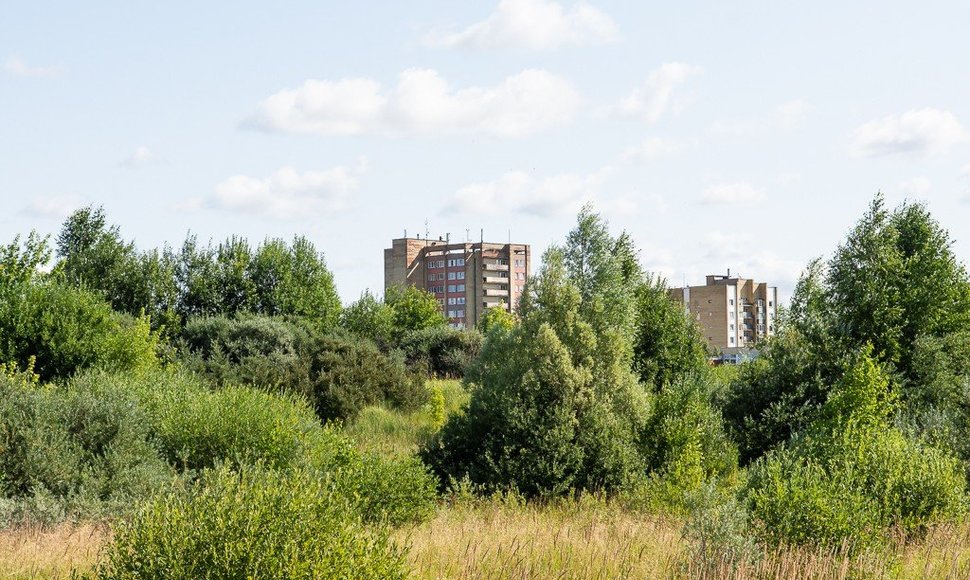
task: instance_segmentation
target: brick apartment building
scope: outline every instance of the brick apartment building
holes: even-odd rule
[[[744,357],[760,341],[775,333],[778,307],[777,288],[754,280],[731,276],[729,269],[727,275],[707,275],[705,285],[670,289],[670,297],[684,305],[688,315],[697,322],[711,349],[722,355],[724,360],[737,361]]]
[[[392,240],[392,247],[384,249],[384,267],[385,289],[398,285],[411,285],[430,291],[436,298],[443,313],[451,325],[459,328],[476,325],[485,311],[491,308],[502,308],[514,313],[530,271],[531,263],[530,246],[525,244],[474,242],[454,243],[441,239],[436,240],[406,237]]]

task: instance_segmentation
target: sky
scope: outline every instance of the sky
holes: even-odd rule
[[[188,233],[217,242],[235,233],[251,240],[306,235],[326,257],[344,302],[383,287],[383,249],[403,233],[516,242],[532,244],[534,255],[565,238],[583,204],[591,202],[616,232],[627,230],[638,246],[644,267],[667,277],[671,285],[703,283],[704,275],[726,271],[774,283],[787,297],[808,260],[831,254],[880,190],[891,207],[906,200],[924,201],[951,235],[959,258],[970,258],[970,34],[970,2],[873,1],[792,3],[751,0],[665,3],[553,0],[358,2],[61,2],[0,0],[0,242],[33,230],[54,235],[69,212],[85,205],[103,206],[110,221],[142,249],[182,243]]]

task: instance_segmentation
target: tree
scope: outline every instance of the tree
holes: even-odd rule
[[[615,490],[645,468],[637,446],[648,410],[647,395],[629,369],[628,354],[621,335],[614,329],[598,330],[582,317],[587,308],[580,289],[570,280],[562,253],[554,248],[545,254],[543,271],[533,279],[522,302],[521,322],[509,332],[490,332],[480,357],[466,375],[466,381],[474,387],[467,413],[451,417],[438,436],[421,454],[443,480],[466,478],[489,489],[515,488],[528,496],[557,496],[575,489]]]
[[[395,339],[398,339],[407,332],[421,330],[437,326],[447,325],[447,319],[441,314],[439,305],[434,295],[422,289],[409,285],[404,287],[398,286],[392,286],[385,291],[384,303],[391,308],[393,323],[393,331]]]
[[[365,291],[360,298],[341,312],[341,326],[351,332],[371,339],[380,344],[388,344],[393,334],[394,328],[394,312],[391,306],[378,299],[369,291]]]
[[[643,383],[659,390],[665,385],[694,373],[701,373],[706,366],[707,349],[697,325],[687,316],[682,306],[670,299],[664,279],[651,277],[639,285],[636,291],[635,304],[637,317],[634,332],[633,367]]]
[[[516,319],[514,315],[504,308],[490,308],[481,316],[477,326],[479,331],[483,334],[487,334],[492,328],[499,328],[507,331],[512,330],[516,323]]]

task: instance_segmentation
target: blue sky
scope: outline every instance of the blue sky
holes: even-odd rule
[[[3,241],[31,229],[54,234],[67,213],[80,205],[97,204],[142,248],[181,242],[189,230],[203,239],[306,235],[326,254],[345,302],[367,288],[382,288],[382,248],[406,230],[461,239],[484,228],[486,239],[530,242],[537,253],[566,235],[581,204],[591,200],[617,230],[628,229],[640,247],[643,264],[679,285],[725,269],[777,283],[787,294],[807,259],[832,252],[878,189],[894,204],[904,199],[924,200],[952,235],[960,257],[970,256],[970,37],[966,33],[970,4],[962,2],[642,2],[519,0],[476,2],[15,2],[0,0],[0,229]]]

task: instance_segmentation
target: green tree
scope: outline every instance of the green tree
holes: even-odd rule
[[[703,372],[706,366],[707,349],[697,325],[687,316],[682,306],[671,300],[664,279],[650,277],[639,285],[636,291],[636,321],[634,330],[633,367],[643,383],[658,389],[690,374]]]
[[[393,333],[397,340],[405,333],[447,324],[447,319],[442,315],[437,301],[434,295],[422,289],[410,285],[405,287],[393,286],[385,291],[384,303],[391,308],[393,323]]]
[[[392,308],[377,298],[369,291],[365,291],[360,298],[341,312],[341,326],[349,331],[374,340],[379,344],[389,344],[394,331],[394,312]]]
[[[516,319],[514,315],[504,308],[490,308],[482,315],[478,323],[478,329],[481,333],[486,334],[493,328],[499,328],[509,332],[516,325]]]

